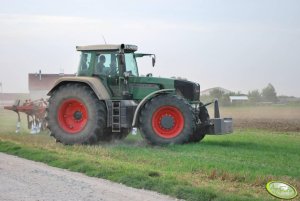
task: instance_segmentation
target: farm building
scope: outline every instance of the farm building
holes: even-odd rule
[[[224,94],[227,94],[233,92],[231,91],[221,87],[214,87],[212,88],[206,89],[201,91],[200,94],[205,96],[206,94],[208,97],[213,90],[218,90],[224,92]]]
[[[51,74],[50,74],[32,73],[28,74],[28,84],[30,97],[33,101],[34,100],[42,98],[47,98],[47,94],[53,85],[55,81],[61,77],[66,76],[76,76],[73,74]]]
[[[249,100],[248,96],[244,96],[246,95],[242,96],[229,96],[230,102],[233,103],[238,103],[247,102]]]

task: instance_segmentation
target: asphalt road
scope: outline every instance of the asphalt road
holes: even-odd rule
[[[136,189],[102,179],[95,178],[86,176],[82,174],[48,166],[44,164],[27,160],[6,154],[0,153],[0,201],[71,201],[93,201],[97,200],[102,201],[151,201],[174,201],[176,199],[150,191]]]

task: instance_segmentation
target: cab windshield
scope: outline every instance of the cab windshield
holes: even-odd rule
[[[138,70],[136,61],[135,57],[133,53],[126,53],[125,55],[126,71],[129,72],[130,72],[131,76],[136,76],[137,78],[138,74]]]

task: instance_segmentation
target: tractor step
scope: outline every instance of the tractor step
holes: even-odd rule
[[[112,101],[112,120],[111,118],[112,126],[112,132],[120,132],[121,130],[121,105],[120,101]]]

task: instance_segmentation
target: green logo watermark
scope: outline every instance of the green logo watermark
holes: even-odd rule
[[[295,188],[291,185],[283,182],[276,181],[272,181],[267,183],[266,188],[269,193],[274,196],[281,199],[286,199],[286,200],[295,198],[297,196],[297,192]]]

